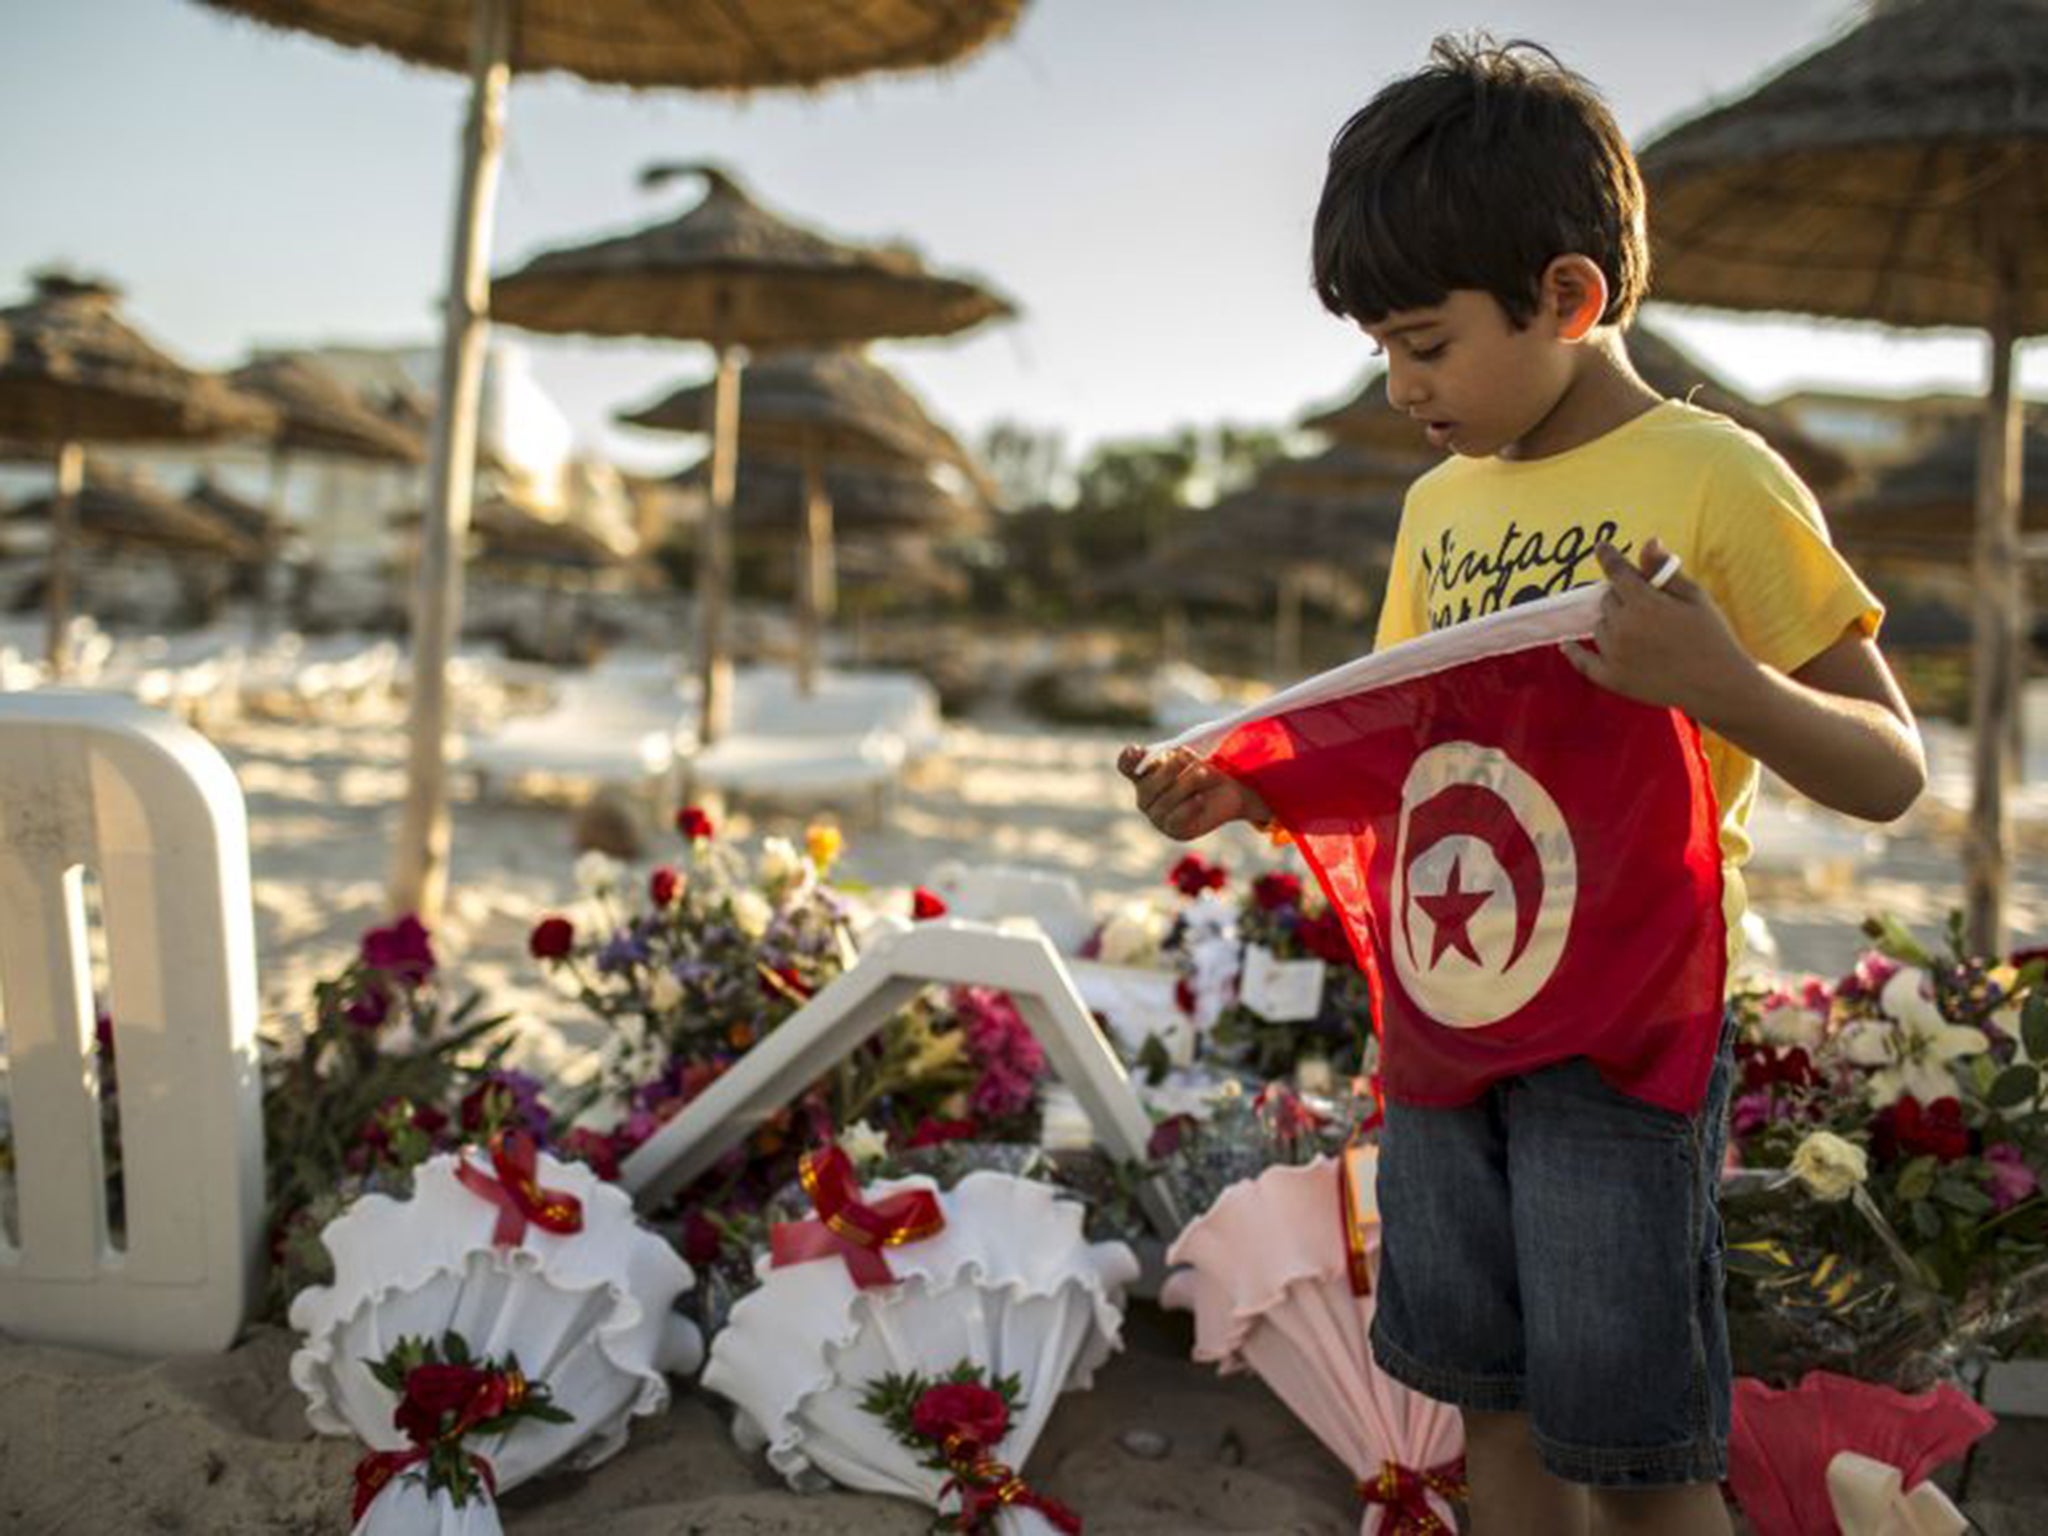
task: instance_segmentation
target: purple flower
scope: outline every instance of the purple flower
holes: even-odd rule
[[[492,1071],[462,1099],[459,1111],[461,1126],[466,1133],[475,1134],[484,1128],[487,1120],[495,1122],[495,1128],[523,1128],[544,1145],[547,1140],[550,1116],[541,1099],[543,1085],[530,1074],[510,1069],[498,1069]]]
[[[364,979],[364,984],[345,1006],[344,1013],[350,1024],[367,1031],[374,1031],[383,1025],[389,1015],[391,999],[389,990],[379,978],[373,976]]]
[[[2021,1150],[2013,1144],[2003,1143],[1988,1149],[1984,1154],[1986,1187],[1996,1209],[2002,1211],[2009,1209],[2034,1194],[2039,1186],[2038,1177],[2025,1161]]]
[[[599,951],[596,960],[598,971],[606,973],[615,973],[646,964],[651,957],[651,949],[644,937],[631,929],[621,929],[616,932]]]
[[[391,925],[366,931],[361,942],[361,959],[365,965],[392,975],[409,987],[418,986],[434,973],[436,962],[429,932],[416,915],[407,914]]]

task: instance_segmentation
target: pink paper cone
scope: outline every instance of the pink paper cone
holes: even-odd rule
[[[1216,1363],[1224,1374],[1248,1368],[1260,1376],[1330,1451],[1361,1481],[1374,1478],[1388,1461],[1420,1471],[1444,1465],[1463,1455],[1462,1423],[1456,1410],[1428,1399],[1387,1377],[1373,1360],[1367,1343],[1374,1299],[1352,1295],[1348,1278],[1335,1160],[1323,1158],[1304,1168],[1277,1166],[1226,1191],[1209,1211],[1186,1228],[1168,1254],[1169,1263],[1186,1266],[1167,1279],[1162,1303],[1195,1314],[1195,1360]],[[1361,1522],[1363,1536],[1380,1531],[1386,1510],[1369,1504]],[[1449,1528],[1456,1529],[1451,1504],[1433,1493],[1429,1503]],[[1377,1254],[1378,1226],[1366,1228],[1368,1254]]]

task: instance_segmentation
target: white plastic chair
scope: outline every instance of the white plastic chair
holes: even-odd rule
[[[224,758],[195,732],[128,699],[70,689],[0,696],[0,1005],[4,1005],[19,1234],[0,1234],[0,1330],[27,1338],[129,1352],[184,1353],[225,1349],[239,1332],[260,1261],[263,1187],[257,993],[246,823],[242,795]],[[107,1217],[95,1053],[95,1006],[82,896],[85,871],[95,873],[101,890],[118,1076],[125,1233],[118,1248]]]

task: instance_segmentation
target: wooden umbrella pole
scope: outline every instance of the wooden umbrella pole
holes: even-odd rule
[[[272,632],[278,605],[277,585],[280,547],[289,522],[286,506],[286,495],[290,465],[288,451],[280,445],[273,445],[270,457],[269,509],[274,522],[276,542],[267,542],[260,556],[252,619],[252,636],[259,641],[266,640]]]
[[[737,349],[727,342],[718,343],[714,395],[710,498],[705,514],[697,572],[700,636],[700,742],[707,746],[730,734],[733,683],[728,633],[728,611],[733,587],[731,521],[736,475],[740,361]]]
[[[446,739],[449,721],[447,665],[459,633],[462,587],[461,553],[470,518],[488,311],[488,245],[499,175],[515,0],[477,0],[473,14],[470,103],[463,138],[462,166],[451,247],[437,410],[432,434],[427,508],[422,528],[412,639],[407,791],[387,895],[394,913],[416,912],[430,924],[438,917],[446,893],[449,829]]]
[[[69,669],[70,649],[68,632],[71,613],[73,564],[78,516],[78,501],[83,481],[83,451],[81,443],[73,440],[60,443],[55,460],[55,491],[53,497],[46,590],[46,661],[50,682],[64,682]]]
[[[821,632],[827,604],[827,566],[832,536],[830,503],[827,496],[815,433],[807,433],[803,453],[803,529],[799,552],[797,685],[801,696],[810,697],[816,693],[821,647]]]
[[[2016,252],[2007,241],[1996,250],[1998,288],[1989,330],[1989,387],[1980,442],[1974,551],[1976,597],[1972,679],[1974,793],[1968,854],[1967,909],[1969,942],[1978,954],[1999,958],[2007,947],[2006,895],[2012,856],[2008,803],[2014,718],[2018,709],[2023,637],[2023,575],[2019,560],[2022,412],[2012,381],[2020,291]]]

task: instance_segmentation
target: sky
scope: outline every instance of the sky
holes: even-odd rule
[[[1331,134],[1381,83],[1420,64],[1436,32],[1477,28],[1541,41],[1601,87],[1636,143],[1835,35],[1857,10],[1842,0],[1720,0],[1712,6],[1618,5],[1611,0],[1509,0],[1448,4],[1375,0],[1031,0],[1011,36],[951,70],[736,100],[679,92],[624,93],[550,75],[514,80],[491,264],[506,271],[537,252],[675,216],[696,196],[690,182],[642,193],[636,173],[654,160],[716,160],[773,209],[845,240],[910,239],[937,268],[975,273],[1015,300],[1022,318],[956,339],[879,347],[947,423],[972,435],[999,418],[1060,432],[1075,455],[1097,442],[1224,422],[1278,426],[1350,392],[1369,364],[1364,338],[1320,310],[1307,284],[1307,236]],[[252,348],[316,343],[429,344],[437,338],[466,84],[455,76],[252,26],[186,0],[0,1],[0,304],[26,294],[28,271],[54,261],[115,279],[127,292],[127,314],[179,358],[201,366],[230,367]],[[1984,344],[1967,333],[1888,333],[1872,327],[1719,316],[1652,305],[1647,314],[1737,387],[1767,398],[1806,384],[1886,391],[1982,387]],[[688,457],[677,441],[611,425],[611,414],[710,370],[704,347],[528,338],[536,372],[586,446],[648,471]],[[2022,386],[2048,391],[2048,348],[2022,354]]]

